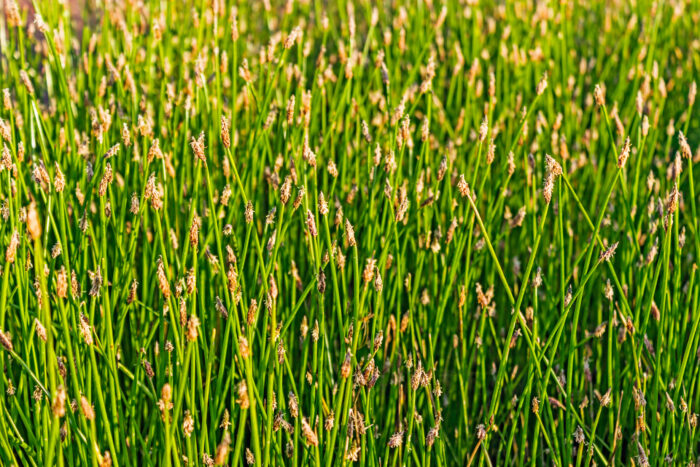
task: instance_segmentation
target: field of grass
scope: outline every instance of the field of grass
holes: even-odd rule
[[[0,31],[0,252],[0,466],[364,465],[371,466],[436,465],[696,465],[700,456],[700,309],[696,262],[700,251],[693,164],[700,159],[695,77],[700,69],[699,0],[648,1],[318,0],[189,0],[33,1],[4,0]]]

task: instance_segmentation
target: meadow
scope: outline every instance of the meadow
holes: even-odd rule
[[[696,99],[700,53],[698,0],[579,1],[369,0],[160,0],[3,0],[0,24],[0,352],[0,466],[132,466],[291,465],[295,466],[696,465],[700,458],[700,347],[697,260],[700,249],[694,173],[700,139]]]

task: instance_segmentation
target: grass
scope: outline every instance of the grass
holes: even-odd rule
[[[6,0],[0,25],[1,117],[0,242],[5,252],[0,284],[0,465],[351,465],[693,465],[700,455],[697,422],[700,403],[700,316],[696,261],[700,249],[693,170],[700,133],[694,109],[699,61],[697,1],[578,2],[394,1],[184,2],[90,2],[77,12],[57,1],[37,1],[26,9]]]

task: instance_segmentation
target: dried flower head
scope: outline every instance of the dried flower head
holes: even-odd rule
[[[630,155],[631,149],[631,145],[629,135],[626,139],[622,149],[618,157],[617,165],[619,169],[623,169]]]
[[[679,131],[678,136],[681,151],[682,157],[683,157],[689,160],[692,159],[692,151],[683,132]]]
[[[594,89],[594,95],[595,101],[598,106],[604,106],[605,104],[605,91],[603,87],[602,88],[600,84],[596,84],[595,88]]]
[[[605,250],[601,252],[599,259],[601,261],[609,261],[613,256],[617,247],[618,247],[619,242],[615,242],[609,247]]]
[[[195,156],[206,166],[206,161],[204,141],[204,132],[201,132],[199,137],[196,139],[193,137],[191,137],[190,146]]]

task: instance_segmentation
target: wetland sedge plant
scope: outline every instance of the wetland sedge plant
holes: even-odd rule
[[[697,266],[700,248],[694,180],[700,133],[695,103],[700,56],[698,0],[575,1],[399,0],[177,1],[133,0],[3,0],[0,39],[0,251],[0,466],[363,465],[372,466],[435,465],[697,465],[700,454],[700,310]]]

